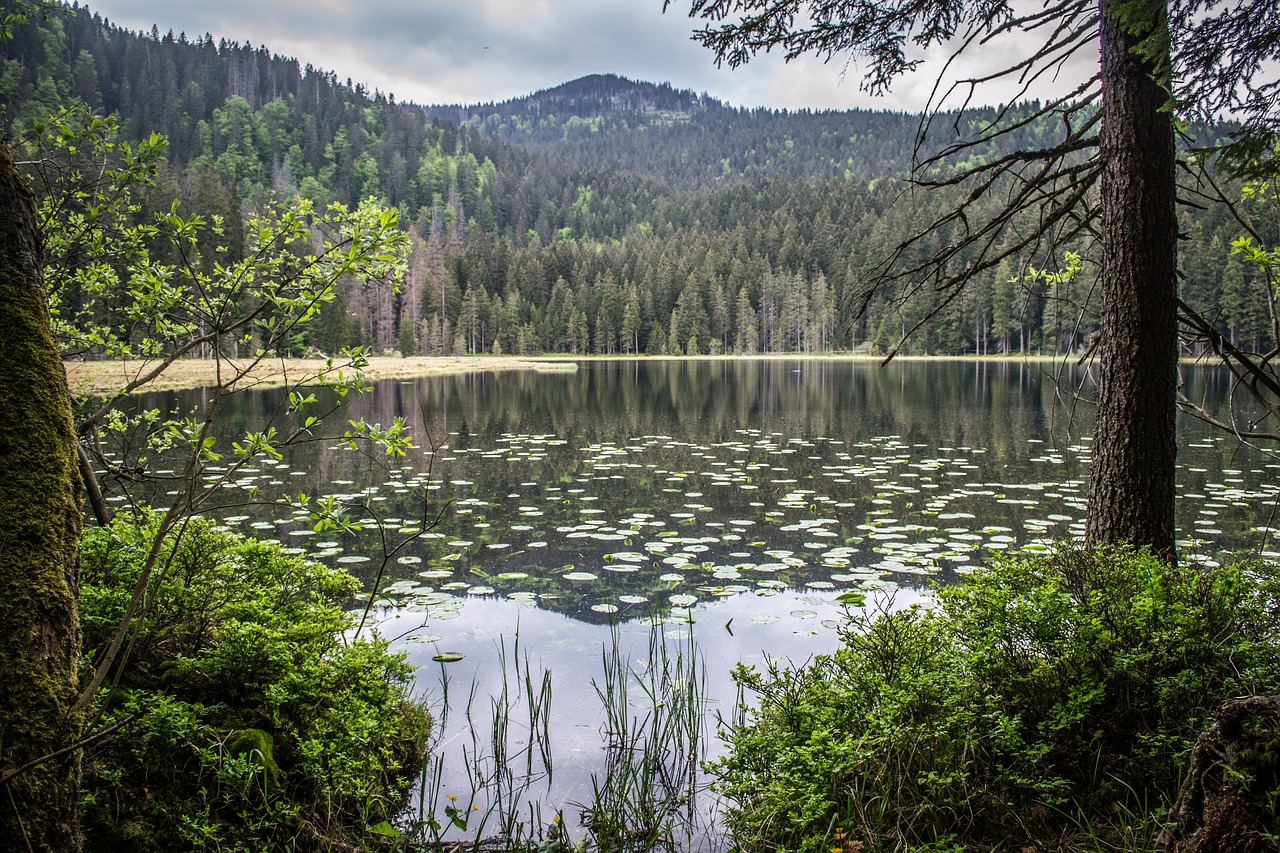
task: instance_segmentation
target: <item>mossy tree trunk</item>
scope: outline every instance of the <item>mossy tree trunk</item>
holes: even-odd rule
[[[40,239],[32,194],[5,147],[0,145],[0,356],[0,778],[77,742],[82,720],[75,710],[80,652],[76,604],[80,518],[77,451],[64,372],[53,337],[40,264]],[[78,813],[80,757],[74,749],[21,771],[0,789],[0,850],[77,851],[80,845]]]
[[[1280,825],[1276,799],[1280,794],[1280,696],[1250,696],[1230,699],[1220,708],[1216,723],[1199,737],[1190,757],[1190,769],[1171,811],[1162,840],[1165,853],[1275,853],[1280,847],[1275,838]]]

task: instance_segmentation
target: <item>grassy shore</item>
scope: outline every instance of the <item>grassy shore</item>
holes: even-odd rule
[[[373,357],[362,372],[367,379],[409,378],[432,375],[520,370],[553,372],[577,370],[577,362],[619,360],[684,361],[759,360],[766,361],[860,361],[883,363],[884,356],[865,353],[778,354],[671,356],[611,356],[562,354],[536,357],[519,357],[483,355],[399,358],[395,356]],[[100,395],[116,391],[150,368],[152,362],[134,361],[65,361],[69,387],[77,394]],[[137,390],[181,390],[217,384],[217,364],[211,360],[187,359],[173,363],[160,377]],[[323,359],[275,359],[259,363],[248,377],[254,386],[282,385],[291,378],[314,373],[324,365]],[[1043,364],[1064,361],[1064,356],[1015,354],[985,355],[896,356],[895,362],[933,361],[1007,363],[1014,362]],[[1192,364],[1197,360],[1184,358],[1183,363]]]
[[[465,357],[373,357],[361,372],[369,380],[474,372],[488,372],[522,370],[539,371],[574,371],[578,366],[569,359],[537,359],[491,356]],[[84,395],[108,394],[124,387],[151,367],[151,363],[140,361],[65,361],[68,385],[74,393]],[[143,391],[188,389],[215,385],[218,380],[218,364],[211,360],[188,359],[175,362],[153,381],[137,389]],[[284,384],[292,379],[317,373],[326,363],[321,359],[275,359],[262,361],[249,373],[248,382],[259,387]],[[221,366],[225,376],[228,365],[224,362]]]

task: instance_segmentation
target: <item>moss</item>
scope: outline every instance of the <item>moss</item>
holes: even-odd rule
[[[1239,780],[1242,787],[1255,798],[1280,803],[1280,720],[1273,716],[1254,714],[1240,720],[1238,730],[1228,742],[1227,763]]]
[[[274,739],[268,732],[257,728],[247,728],[233,731],[229,735],[225,743],[226,752],[230,755],[247,758],[267,771],[273,781],[280,777],[280,770],[274,758]]]
[[[0,145],[0,304],[5,305],[5,320],[0,325],[0,469],[6,473],[0,480],[0,684],[0,772],[6,772],[76,742],[82,721],[74,711],[80,650],[75,598],[78,565],[77,544],[80,520],[76,450],[65,378],[52,333],[37,263],[39,244],[30,192],[16,173],[7,151]],[[0,802],[0,838],[25,838],[33,850],[63,850],[78,847],[79,755],[73,753],[43,763],[13,779]]]

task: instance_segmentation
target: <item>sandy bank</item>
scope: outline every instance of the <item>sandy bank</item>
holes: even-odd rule
[[[565,359],[535,359],[493,356],[467,357],[373,357],[362,372],[367,379],[374,380],[469,372],[527,370],[534,371],[572,371],[577,369],[575,362]],[[148,370],[151,364],[141,361],[65,361],[69,387],[78,395],[106,394],[117,390]],[[155,380],[139,390],[178,390],[214,385],[218,380],[218,365],[215,361],[190,359],[175,362]],[[316,372],[325,365],[322,359],[277,359],[260,362],[251,372],[250,379],[254,385],[278,385]],[[224,362],[222,368],[224,377],[229,366]]]

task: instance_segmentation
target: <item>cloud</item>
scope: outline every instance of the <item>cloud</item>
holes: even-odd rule
[[[191,38],[204,34],[262,46],[386,93],[421,103],[471,103],[506,100],[594,73],[609,73],[706,92],[734,105],[785,108],[847,109],[855,106],[916,110],[925,106],[938,66],[931,61],[923,72],[901,80],[888,97],[874,98],[860,89],[862,72],[838,59],[829,63],[809,57],[786,64],[778,55],[762,55],[740,69],[715,68],[711,53],[689,39],[698,22],[689,19],[678,0],[664,16],[660,0],[363,0],[222,0],[217,4],[157,0],[101,0],[92,8],[117,24],[131,29],[185,32]],[[960,66],[971,73],[993,58],[989,50]],[[982,100],[995,103],[1012,95],[1009,90]]]

